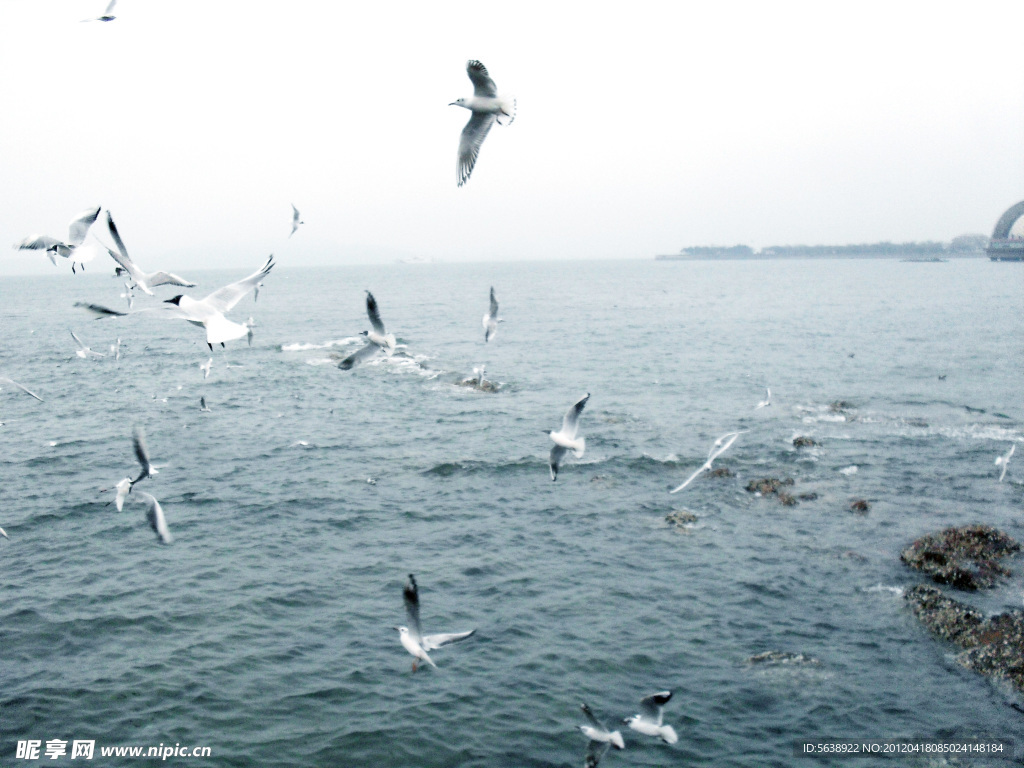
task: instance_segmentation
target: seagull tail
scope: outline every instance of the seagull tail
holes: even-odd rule
[[[511,125],[515,118],[516,114],[516,102],[515,98],[509,97],[505,97],[501,99],[501,111],[497,113],[497,123],[504,126]]]
[[[580,437],[572,444],[571,448],[573,451],[575,458],[579,459],[583,457],[585,449],[585,437]]]

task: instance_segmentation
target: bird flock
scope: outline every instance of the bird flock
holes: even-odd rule
[[[124,284],[127,310],[117,310],[98,303],[76,303],[98,318],[150,317],[182,320],[203,329],[208,348],[245,338],[252,344],[254,320],[239,323],[226,316],[251,291],[256,301],[263,283],[275,265],[273,254],[253,273],[198,299],[182,293],[153,305],[135,309],[135,290],[153,298],[156,289],[167,286],[195,288],[197,284],[167,271],[146,272],[130,256],[109,209],[101,219],[99,205],[73,216],[65,238],[33,233],[14,245],[17,250],[41,251],[56,266],[58,257],[69,262],[73,273],[79,272],[104,252],[113,259],[116,276],[128,278]],[[483,143],[494,124],[511,125],[516,115],[516,99],[500,93],[482,62],[470,59],[466,68],[474,93],[449,104],[467,109],[471,114],[459,138],[456,169],[457,187],[466,185],[475,167]],[[407,623],[396,627],[402,647],[413,657],[412,672],[422,663],[437,668],[429,653],[471,638],[477,629],[450,633],[424,634],[421,627],[419,587],[411,573],[402,591]],[[543,430],[552,442],[548,462],[551,481],[557,481],[560,469],[570,453],[577,459],[583,458],[586,444],[579,422],[591,395],[587,392],[567,409],[558,430]],[[347,356],[336,355],[337,368],[347,371],[380,355],[392,357],[399,345],[384,323],[376,297],[367,289],[365,303],[370,328],[361,332],[367,343]],[[666,689],[640,698],[639,712],[622,720],[632,730],[670,745],[679,741],[675,729],[663,722],[663,709],[673,695]],[[577,727],[587,739],[584,767],[595,768],[610,748],[625,749],[625,742],[620,731],[607,728],[584,702],[580,707],[587,722]],[[155,478],[159,471],[152,463],[143,428],[135,426],[132,432],[133,453],[141,471],[134,478],[126,476],[115,484],[113,504],[120,513],[138,483]],[[146,508],[146,518],[159,543],[169,546],[174,540],[161,504],[153,494],[137,491]],[[739,439],[744,431],[730,431],[715,440],[704,463],[670,493],[684,491]],[[500,321],[498,302],[493,285],[482,321],[485,345],[494,341]],[[493,392],[496,388],[485,378],[482,364],[462,384]],[[103,358],[71,330],[78,359]],[[42,402],[42,398],[15,380],[0,376],[0,385],[8,385]],[[1002,483],[1015,447],[996,459]],[[101,16],[81,21],[113,22],[116,0],[111,1]],[[290,239],[304,223],[298,209],[292,204]],[[773,404],[770,388],[765,387],[766,398],[753,407],[757,411]],[[212,357],[198,366],[205,380],[211,375]],[[203,395],[199,409],[206,414],[211,411]],[[119,358],[121,338],[110,352]],[[104,233],[114,245],[110,247],[102,240]],[[0,527],[0,537],[10,540],[8,534]]]

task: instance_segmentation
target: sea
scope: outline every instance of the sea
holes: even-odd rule
[[[968,766],[1021,764],[1024,748],[1024,700],[1007,685],[959,667],[954,646],[931,637],[906,607],[902,592],[925,579],[899,562],[900,551],[915,538],[951,526],[984,522],[1024,541],[1024,455],[1018,450],[1002,483],[994,459],[1024,440],[1022,265],[972,258],[925,264],[894,260],[600,261],[399,264],[298,269],[281,259],[257,296],[245,296],[229,317],[254,323],[253,337],[208,350],[202,328],[148,313],[97,320],[76,301],[127,309],[122,282],[104,270],[2,278],[0,372],[41,396],[42,403],[0,382],[0,570],[0,765],[352,766],[549,768],[584,765],[583,702],[627,743],[602,758],[601,766]],[[1012,750],[995,756],[924,754],[864,758],[801,754],[802,742],[1003,739]],[[430,653],[438,667],[414,670],[395,628],[407,623],[402,591],[410,573],[418,583],[424,633],[475,631],[473,637]],[[398,349],[345,372],[336,361],[364,344],[366,290],[372,291]],[[578,425],[587,447],[551,480],[547,457],[566,410],[590,393]],[[999,587],[955,596],[990,614],[1024,606],[1024,566],[1017,558]],[[647,694],[672,691],[663,714],[680,738],[673,746],[623,725]],[[140,474],[131,440],[141,427],[158,474],[139,482],[119,513],[112,503],[117,481]],[[175,541],[163,546],[148,525],[143,490],[158,498]],[[248,274],[244,269],[191,273],[197,298]],[[718,436],[741,432],[728,450],[683,491],[669,493],[703,464]],[[785,480],[794,505],[746,489],[761,477]],[[503,320],[487,345],[481,321],[493,285]],[[182,290],[164,286],[134,301],[137,310]],[[459,384],[481,366],[496,392]],[[117,757],[113,749],[153,748],[163,757]],[[71,330],[102,357],[79,358]]]

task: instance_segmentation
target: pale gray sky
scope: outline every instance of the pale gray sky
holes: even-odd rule
[[[1024,6],[1019,0],[947,2],[556,2],[395,2],[387,3],[119,0],[112,23],[79,23],[102,12],[108,0],[0,0],[0,104],[0,274],[55,271],[42,254],[13,251],[9,245],[34,232],[63,236],[71,216],[92,205],[110,207],[128,247],[144,268],[256,267],[273,251],[282,265],[366,263],[412,256],[445,261],[583,258],[648,258],[689,245],[828,243],[949,239],[962,233],[989,233],[1003,210],[1024,197],[1024,70],[1020,55]],[[464,67],[471,57],[484,62],[500,89],[518,98],[516,122],[491,130],[469,184],[456,188],[456,146],[469,113],[448,103],[472,92]],[[307,224],[290,240],[290,202],[297,204]]]

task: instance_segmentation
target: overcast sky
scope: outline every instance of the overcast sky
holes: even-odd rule
[[[111,209],[131,254],[145,268],[256,267],[273,251],[282,265],[369,263],[415,257],[442,261],[651,257],[690,245],[771,245],[950,239],[963,233],[989,233],[1004,209],[1024,198],[1024,2],[635,2],[392,2],[119,0],[112,23],[79,23],[102,13],[107,0],[0,0],[0,274],[55,271],[43,255],[9,249],[31,232],[64,236],[71,216],[93,205]],[[456,148],[469,112],[447,104],[473,91],[464,67],[472,57],[483,61],[501,90],[518,99],[516,122],[490,131],[469,184],[456,187]],[[307,223],[289,241],[292,201]]]

